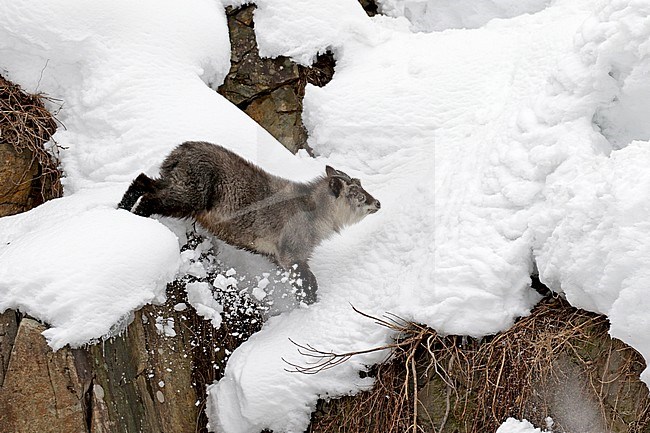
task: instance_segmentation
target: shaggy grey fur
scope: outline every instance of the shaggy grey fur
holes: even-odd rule
[[[361,187],[360,181],[328,166],[325,175],[306,183],[293,182],[270,174],[234,153],[220,146],[204,142],[185,142],[172,151],[162,164],[159,179],[152,179],[141,173],[132,183],[118,206],[145,217],[155,214],[180,218],[192,217],[220,239],[234,246],[268,256],[277,264],[291,272],[294,280],[302,283],[305,303],[316,302],[317,282],[307,263],[314,248],[323,240],[347,225],[353,224],[380,209],[380,203]]]

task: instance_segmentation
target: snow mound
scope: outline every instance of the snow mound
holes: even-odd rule
[[[426,32],[439,31],[447,29],[466,29],[479,28],[494,19],[500,18],[505,19],[515,17],[527,13],[536,13],[548,6],[552,0],[377,0],[381,12],[392,17],[405,17],[410,21],[412,30],[416,32]]]
[[[635,2],[632,7],[625,1],[613,1],[592,17],[584,26],[580,35],[581,52],[583,60],[590,65],[593,72],[601,77],[601,85],[610,89],[610,100],[598,107],[595,118],[597,124],[602,128],[602,132],[609,140],[615,148],[622,148],[634,140],[645,141],[650,139],[650,88],[647,78],[650,70],[650,5],[646,2]]]
[[[55,351],[67,344],[77,347],[100,337],[114,335],[124,329],[132,319],[131,313],[147,303],[164,301],[166,283],[173,278],[179,266],[177,237],[155,220],[139,218],[125,211],[117,211],[107,206],[87,205],[86,196],[80,194],[66,199],[59,199],[48,202],[27,214],[27,218],[17,216],[0,219],[1,244],[5,245],[0,251],[0,312],[10,308],[27,312],[52,326],[44,334],[49,344]],[[25,235],[19,237],[7,236],[8,230],[16,230],[19,224]],[[93,199],[103,194],[96,190]]]
[[[332,50],[336,51],[343,46],[345,40],[352,37],[368,35],[372,29],[365,13],[359,2],[346,0],[332,0],[325,2],[309,0],[280,1],[274,0],[260,0],[253,3],[257,5],[254,15],[257,42],[261,56],[273,58],[282,55],[290,57],[299,64],[310,65],[316,58],[317,54]],[[239,5],[253,2],[240,0],[230,1],[226,4]]]
[[[58,118],[65,126],[53,138],[71,150],[61,154],[66,174],[66,194],[96,182],[110,180],[128,180],[141,169],[154,167],[159,161],[161,150],[168,150],[188,135],[176,130],[180,118],[191,124],[197,114],[188,109],[191,104],[201,103],[199,96],[204,85],[201,80],[219,84],[229,69],[229,44],[223,11],[210,1],[198,1],[193,8],[179,9],[172,0],[138,2],[134,4],[125,0],[93,2],[92,6],[61,0],[40,2],[38,8],[23,2],[6,3],[0,12],[0,67],[8,71],[8,78],[19,83],[29,92],[44,91],[49,95],[64,102]],[[133,142],[139,142],[142,148],[138,154],[129,151]],[[185,93],[186,101],[177,96],[179,91]],[[160,69],[166,73],[151,73]]]
[[[543,193],[544,200],[532,221],[535,253],[541,281],[556,291],[565,293],[571,305],[608,315],[611,324],[610,334],[629,344],[650,361],[650,337],[647,332],[649,321],[646,314],[648,302],[645,296],[650,262],[650,174],[647,169],[650,159],[650,147],[647,141],[627,141],[635,137],[647,137],[644,130],[646,122],[639,120],[647,111],[631,114],[635,109],[629,98],[629,84],[634,82],[639,95],[650,92],[650,84],[634,80],[635,75],[648,67],[649,4],[641,2],[615,1],[606,4],[592,14],[579,29],[575,52],[563,60],[565,65],[555,76],[547,97],[536,105],[537,124],[530,127],[530,133],[535,137],[543,165],[557,165],[547,180]],[[592,123],[593,118],[606,123],[602,136]],[[641,377],[647,384],[650,380],[650,372],[646,369]],[[618,115],[623,119],[623,123],[614,123]]]

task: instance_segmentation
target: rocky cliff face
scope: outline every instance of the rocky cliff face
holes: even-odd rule
[[[66,350],[53,353],[46,343],[41,334],[46,328],[31,318],[23,318],[19,322],[13,342],[8,335],[3,336],[2,346],[10,347],[9,342],[13,344],[0,390],[0,431],[13,432],[87,432],[86,409],[88,405],[87,395],[91,381],[91,371],[84,363],[85,357],[82,351]],[[8,312],[1,316],[6,326],[11,329],[15,329],[18,321],[13,312]]]
[[[65,348],[53,353],[41,334],[46,326],[9,310],[0,317],[0,432],[30,433],[43,432],[62,433],[205,432],[207,421],[203,413],[205,402],[205,387],[220,377],[227,355],[251,333],[260,328],[258,324],[241,326],[238,317],[226,315],[221,329],[217,330],[192,310],[177,311],[173,306],[187,300],[179,285],[171,284],[168,289],[168,301],[162,306],[149,305],[136,312],[132,322],[120,336],[80,349]],[[162,321],[175,323],[175,335],[162,331],[159,326]]]

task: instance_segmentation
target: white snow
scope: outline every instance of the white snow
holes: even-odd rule
[[[228,289],[230,287],[234,287],[236,288],[238,283],[236,278],[234,278],[231,276],[226,277],[226,276],[222,274],[218,274],[213,282],[214,287],[224,290]]]
[[[204,282],[194,282],[192,283],[187,283],[186,288],[188,303],[194,307],[197,314],[210,321],[215,328],[220,328],[222,320],[221,314],[223,311],[223,307],[214,298],[210,285]]]
[[[543,193],[544,199],[532,222],[535,253],[541,280],[554,290],[563,291],[572,305],[608,315],[611,324],[610,334],[633,346],[648,360],[650,356],[650,344],[647,291],[650,262],[650,174],[647,168],[650,161],[649,133],[647,127],[650,110],[650,100],[643,101],[643,95],[650,95],[650,84],[639,81],[639,76],[650,70],[650,2],[611,1],[606,3],[587,19],[576,34],[576,52],[566,58],[546,96],[535,108],[539,124],[532,126],[530,131],[540,145],[546,144],[547,159],[562,161],[547,178]],[[650,384],[650,373],[646,368],[641,377]],[[593,118],[602,129],[603,136],[592,123]]]
[[[263,56],[286,55],[305,65],[329,49],[337,59],[335,77],[326,87],[306,87],[304,118],[317,159],[292,155],[250,119],[213,91],[228,71],[229,47],[223,4],[203,0],[188,5],[170,0],[98,1],[43,0],[37,8],[25,0],[0,0],[0,70],[30,91],[42,91],[62,101],[58,118],[66,125],[54,137],[62,147],[66,196],[21,215],[0,219],[0,311],[15,307],[52,325],[45,334],[51,347],[78,346],[120,331],[143,304],[164,301],[164,287],[178,272],[200,279],[209,275],[199,257],[208,245],[178,253],[184,224],[142,218],[114,209],[129,181],[142,171],[154,175],[165,154],[183,140],[198,139],[220,143],[276,174],[302,181],[320,174],[326,162],[361,179],[365,188],[382,202],[382,210],[324,243],[313,255],[312,268],[319,281],[318,304],[286,311],[291,304],[275,293],[276,278],[264,260],[223,248],[224,273],[212,280],[188,283],[188,303],[219,327],[221,308],[210,288],[248,290],[257,300],[274,302],[277,314],[230,356],[224,378],[209,388],[208,413],[212,430],[226,432],[304,432],[317,399],[350,394],[373,385],[371,378],[359,378],[359,371],[385,359],[388,353],[372,352],[315,375],[292,373],[285,360],[303,366],[308,361],[288,339],[326,351],[347,352],[380,346],[392,340],[391,333],[353,311],[350,304],[375,316],[388,311],[448,333],[481,336],[508,328],[518,316],[527,314],[539,297],[529,286],[529,274],[538,270],[542,281],[577,306],[609,315],[612,333],[650,358],[650,332],[645,286],[650,276],[650,146],[649,113],[650,2],[639,0],[471,1],[435,2],[382,0],[382,7],[397,17],[368,18],[356,0],[256,0],[255,31]],[[175,322],[160,317],[161,332],[173,338]]]
[[[175,323],[174,318],[165,318],[161,316],[157,316],[155,322],[155,327],[159,335],[164,335],[168,337],[176,337],[176,332],[174,327]]]
[[[260,286],[253,288],[252,295],[259,301],[263,300],[267,295],[265,291]]]
[[[0,219],[0,312],[9,308],[22,310],[52,326],[43,333],[54,350],[68,344],[75,347],[121,330],[131,319],[132,312],[148,303],[165,300],[165,283],[174,277],[179,264],[177,238],[156,220],[139,218],[123,210],[119,211],[99,203],[120,196],[113,191],[95,190],[92,194],[80,193],[66,199],[50,201],[26,214]]]
[[[496,433],[542,433],[542,430],[539,428],[535,428],[531,423],[526,420],[517,420],[513,418],[508,418],[496,431]]]
[[[93,392],[98,401],[102,402],[104,398],[105,394],[105,393],[101,385],[97,384],[93,384]]]
[[[540,11],[550,4],[552,0],[377,0],[380,12],[393,17],[406,17],[411,24],[411,29],[416,32],[424,32],[439,31],[454,28],[479,28],[491,20],[498,18],[510,18],[527,13],[534,13]]]

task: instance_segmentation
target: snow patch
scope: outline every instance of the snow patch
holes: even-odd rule
[[[223,308],[221,304],[214,299],[212,290],[209,284],[205,282],[195,282],[191,283],[187,283],[185,287],[186,288],[188,303],[194,307],[197,314],[210,321],[215,328],[220,328],[222,321],[221,313],[223,313]]]
[[[393,17],[405,17],[411,24],[411,29],[416,32],[426,32],[441,31],[447,29],[468,29],[479,28],[494,19],[506,19],[528,13],[532,14],[541,11],[550,4],[552,0],[377,0],[380,12]]]
[[[539,428],[535,428],[531,423],[526,420],[518,420],[514,418],[509,418],[497,429],[496,433],[542,433],[543,431]]]
[[[77,347],[99,338],[115,335],[122,331],[132,319],[131,313],[149,302],[164,302],[166,282],[172,280],[179,267],[178,246],[177,238],[156,220],[139,218],[125,211],[117,211],[105,205],[88,205],[88,195],[99,201],[113,196],[112,190],[105,190],[47,202],[27,214],[0,219],[0,305],[0,313],[10,308],[21,310],[52,326],[44,332],[49,345],[56,350],[68,344]]]

